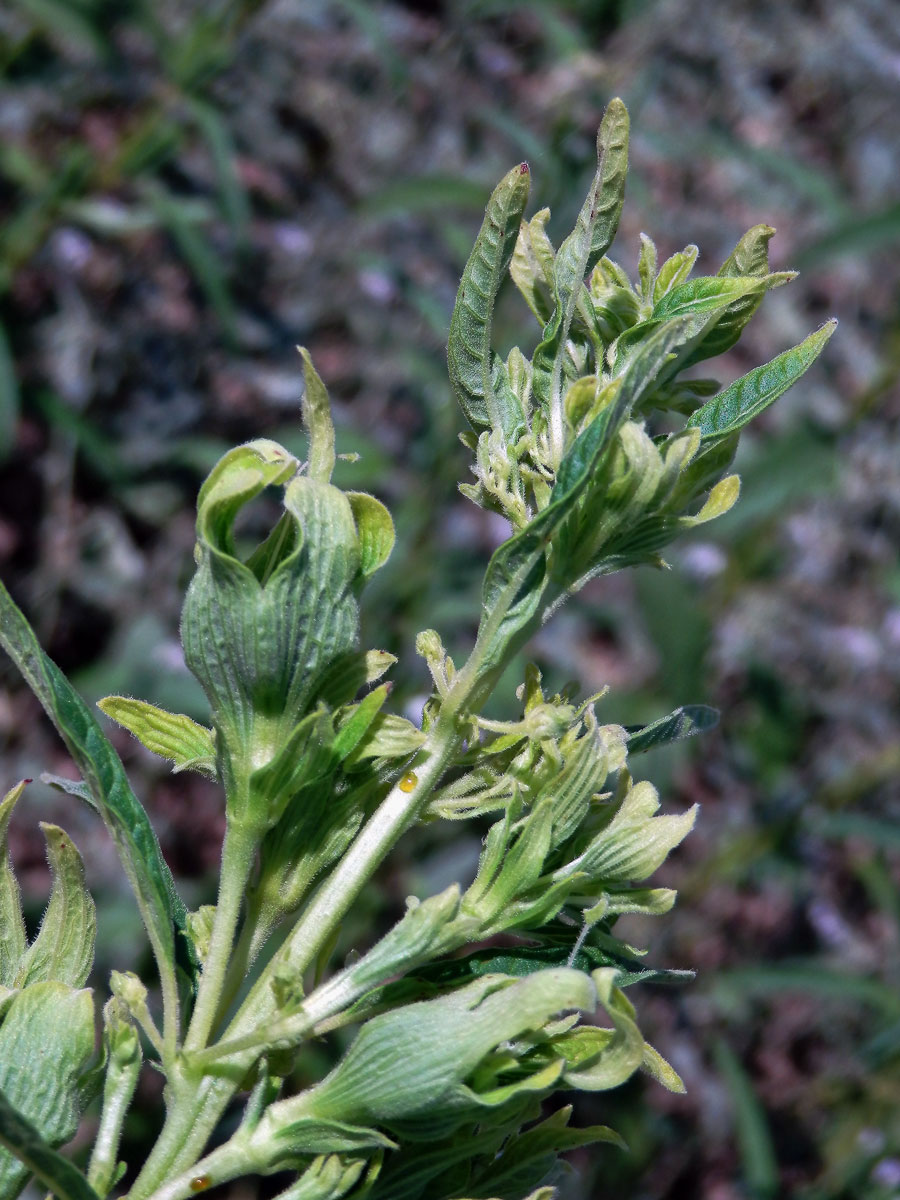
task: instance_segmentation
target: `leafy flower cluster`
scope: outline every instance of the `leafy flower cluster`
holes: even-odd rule
[[[696,810],[661,816],[655,788],[630,773],[640,751],[708,728],[716,714],[687,706],[640,730],[598,723],[595,696],[545,695],[536,666],[526,669],[517,720],[489,721],[482,711],[502,672],[531,635],[585,580],[637,563],[663,564],[660,551],[683,530],[726,512],[738,496],[738,478],[728,472],[741,428],[806,370],[832,333],[831,324],[727,388],[683,372],[731,347],[767,292],[791,277],[768,269],[769,226],[751,228],[714,277],[692,277],[693,245],[658,266],[654,243],[643,237],[636,285],[607,255],[622,208],[628,141],[627,111],[613,100],[598,131],[598,169],[572,234],[554,251],[545,210],[524,221],[529,169],[517,166],[496,188],[460,286],[447,349],[451,381],[468,422],[475,483],[460,485],[469,498],[509,518],[511,532],[486,567],[477,640],[459,669],[431,629],[415,643],[434,684],[418,725],[388,710],[390,654],[359,646],[359,604],[367,579],[387,561],[395,536],[390,516],[376,497],[336,487],[334,437],[326,389],[304,351],[304,415],[311,443],[305,464],[271,441],[255,440],[224,455],[198,494],[196,566],[181,619],[185,660],[209,697],[209,725],[129,697],[107,697],[100,709],[175,767],[215,778],[223,788],[226,826],[217,903],[188,912],[112,745],[0,586],[0,637],[64,738],[83,780],[50,780],[94,806],[112,834],[146,927],[158,970],[159,996],[133,973],[112,973],[101,1054],[93,1056],[93,1003],[88,981],[96,928],[77,850],[59,828],[45,826],[54,885],[40,933],[29,947],[6,847],[7,823],[25,785],[14,787],[0,807],[0,1159],[0,1200],[13,1199],[32,1176],[63,1200],[104,1200],[124,1176],[118,1144],[145,1054],[167,1080],[165,1117],[152,1153],[134,1174],[130,1200],[178,1200],[243,1175],[292,1172],[283,1200],[550,1200],[569,1148],[621,1139],[609,1128],[572,1129],[567,1107],[542,1120],[542,1102],[559,1090],[610,1090],[641,1069],[674,1091],[682,1081],[641,1035],[626,989],[638,981],[689,975],[651,968],[614,931],[622,913],[665,914],[676,895],[647,881],[693,826]],[[411,897],[397,925],[339,964],[333,960],[344,917],[399,838],[416,822],[474,822],[485,835],[475,877],[431,897]],[[542,336],[530,361],[516,348],[504,362],[491,348],[493,305],[508,270],[540,323]],[[290,1084],[304,1045],[350,1024],[360,1028],[332,1070],[305,1091]],[[265,540],[246,554],[235,531],[242,513],[266,489],[282,509]],[[84,1173],[61,1153],[85,1106],[100,1098],[98,1133]],[[247,1094],[242,1121],[224,1140],[215,1133],[237,1093]]]

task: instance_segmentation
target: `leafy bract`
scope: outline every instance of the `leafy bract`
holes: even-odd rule
[[[123,696],[109,696],[98,701],[98,706],[104,714],[129,731],[149,751],[173,762],[175,772],[191,769],[212,778],[216,776],[214,731],[198,724],[185,714],[173,714],[146,702]]]

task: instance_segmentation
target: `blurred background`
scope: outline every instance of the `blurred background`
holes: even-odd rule
[[[334,397],[340,449],[363,456],[340,467],[342,483],[377,492],[395,512],[399,546],[366,595],[366,642],[399,654],[395,696],[414,712],[426,687],[414,632],[432,625],[462,654],[471,641],[481,572],[499,529],[455,491],[467,470],[445,372],[446,331],[458,280],[493,183],[517,160],[531,162],[534,208],[550,205],[554,241],[568,233],[592,172],[595,130],[607,99],[620,93],[632,110],[632,167],[615,257],[633,276],[642,229],[666,255],[697,242],[702,273],[713,273],[750,224],[774,224],[773,267],[801,269],[798,281],[770,295],[739,346],[714,365],[723,383],[788,347],[833,314],[841,328],[809,375],[755,426],[740,454],[744,496],[733,514],[678,545],[668,574],[644,569],[593,583],[532,647],[551,688],[575,676],[587,694],[609,684],[601,718],[630,724],[692,701],[716,705],[724,714],[716,731],[638,762],[672,811],[701,800],[699,827],[659,879],[681,890],[677,910],[648,927],[628,926],[656,964],[697,969],[697,981],[678,990],[635,989],[645,1033],[683,1074],[689,1093],[677,1098],[640,1081],[581,1103],[580,1120],[612,1123],[631,1145],[584,1156],[566,1200],[775,1200],[884,1200],[900,1196],[900,180],[900,13],[894,0],[740,0],[716,5],[694,0],[269,0],[6,0],[0,14],[0,572],[52,655],[90,700],[119,691],[203,717],[203,698],[181,663],[177,616],[191,566],[195,490],[218,455],[234,442],[264,434],[300,451],[298,341],[308,346]],[[92,813],[34,783],[12,829],[12,849],[32,916],[39,916],[49,887],[37,819],[60,819],[81,846],[101,909],[101,972],[134,963],[135,921],[111,848]],[[116,739],[192,905],[208,900],[223,826],[216,791],[199,778],[173,777],[125,736]],[[51,729],[5,659],[0,664],[0,747],[4,790],[21,776],[74,773]],[[389,920],[407,892],[434,888],[469,870],[479,845],[425,830],[386,871],[359,922]],[[534,346],[537,328],[511,291],[498,316],[499,346]],[[129,1128],[129,1154],[141,1153],[142,1113]],[[497,711],[514,707],[512,674]]]

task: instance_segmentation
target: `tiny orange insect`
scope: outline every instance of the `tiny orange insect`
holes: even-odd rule
[[[403,776],[398,785],[401,791],[408,793],[414,789],[418,781],[416,773],[410,770]]]
[[[201,1175],[191,1180],[189,1186],[192,1192],[200,1192],[209,1188],[212,1182],[210,1175]]]

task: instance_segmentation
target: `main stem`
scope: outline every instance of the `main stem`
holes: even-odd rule
[[[237,925],[258,842],[254,833],[239,825],[229,824],[224,839],[219,893],[209,951],[200,980],[196,1003],[184,1044],[185,1052],[206,1047],[219,1007],[234,942]]]

